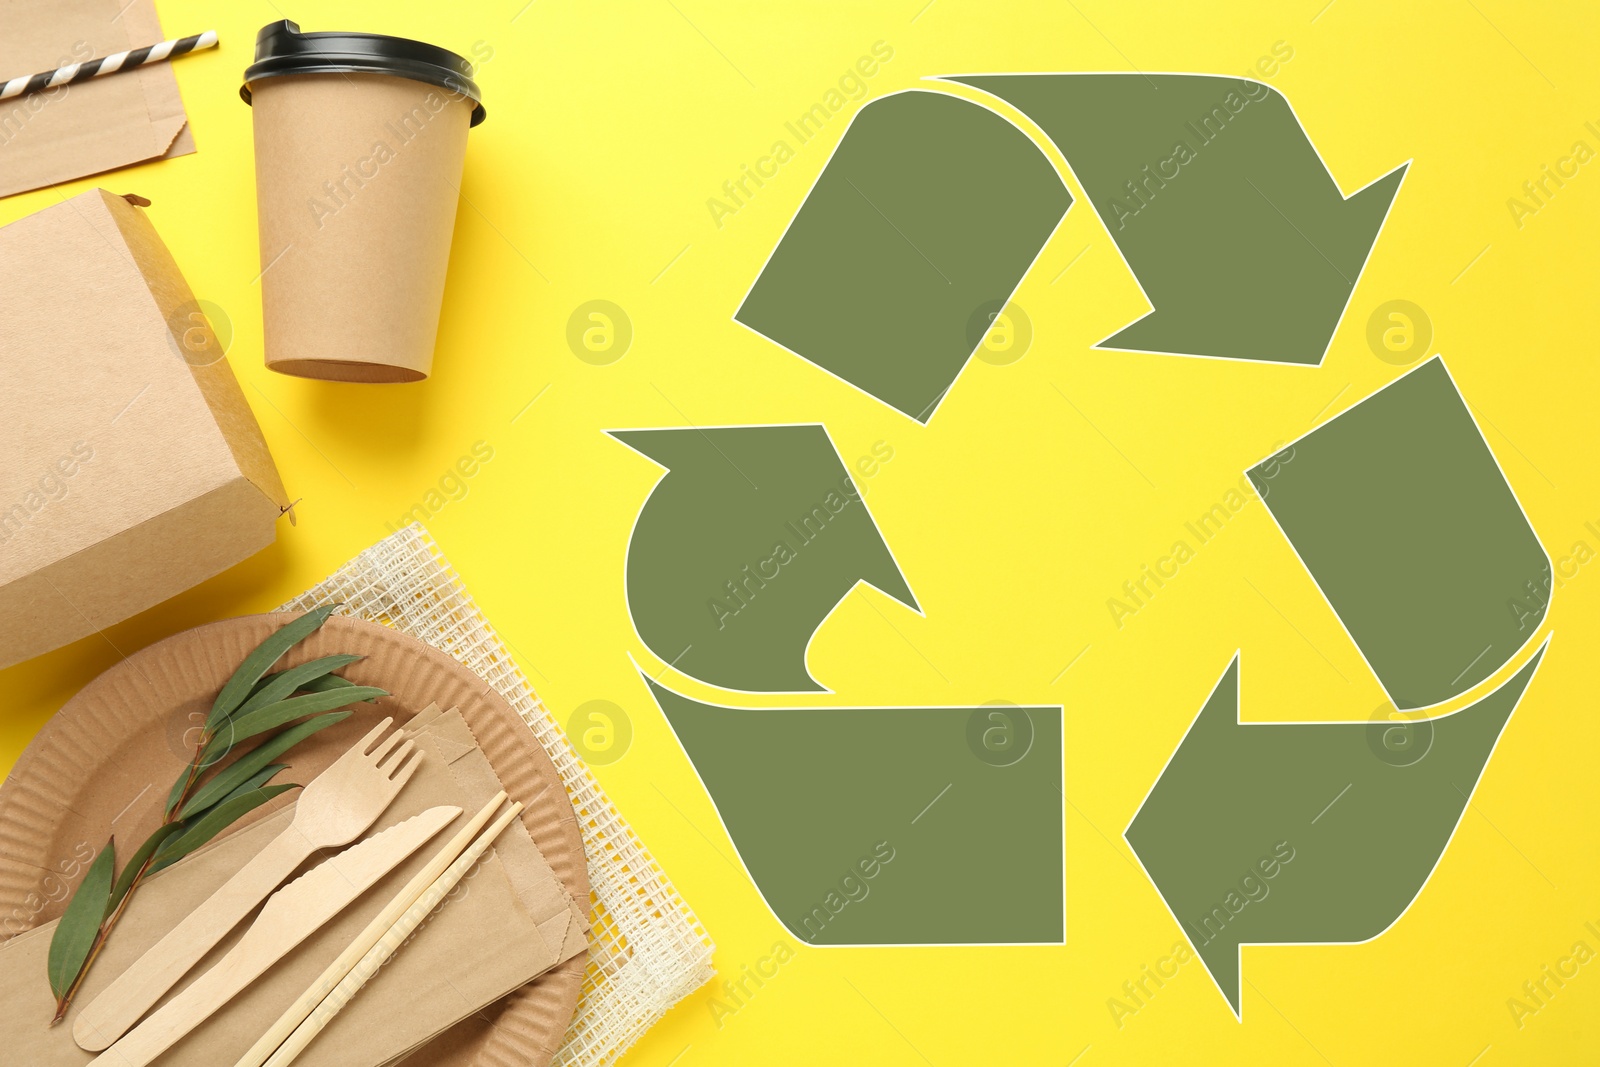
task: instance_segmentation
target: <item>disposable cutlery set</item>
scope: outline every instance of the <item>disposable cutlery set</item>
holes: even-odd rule
[[[461,806],[433,805],[329,857],[279,889],[280,884],[320,850],[342,847],[361,837],[378,821],[420,766],[425,755],[414,739],[385,719],[304,789],[288,825],[82,1008],[72,1028],[73,1039],[84,1049],[101,1053],[92,1062],[103,1067],[140,1067],[154,1062],[461,816]],[[281,1067],[294,1061],[460,883],[523,809],[502,791],[493,796],[408,881],[237,1062],[237,1067]],[[152,1013],[152,1009],[264,900],[258,915],[222,958]]]
[[[421,921],[448,895],[523,807],[515,802],[486,832],[478,833],[507,797],[503,792],[494,797],[405,888],[262,1038],[241,1059],[235,1067],[282,1067],[293,1060],[394,953],[417,928]]]
[[[73,1028],[73,1037],[82,1048],[100,1052],[119,1038],[294,870],[320,849],[346,845],[371,827],[414,773],[418,761],[400,766],[415,748],[399,731],[378,743],[393,721],[386,718],[301,792],[291,824],[228,881],[83,1009]],[[420,837],[397,836],[389,849],[374,848],[378,838],[361,846],[378,855],[362,869],[372,872],[368,885],[420,846],[433,831]],[[288,887],[273,899],[280,913],[320,889],[338,888],[322,884],[339,876],[332,872],[316,882]],[[300,936],[310,933],[327,920],[325,915]],[[344,895],[343,904],[357,897],[360,890]]]

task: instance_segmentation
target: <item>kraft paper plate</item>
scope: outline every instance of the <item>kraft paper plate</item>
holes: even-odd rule
[[[271,631],[296,616],[291,613],[243,617],[199,627],[152,645],[103,673],[68,702],[40,731],[0,788],[0,940],[59,917],[90,856],[115,832],[119,842],[140,842],[159,825],[167,789],[191,755],[196,730],[227,677]],[[387,714],[402,725],[431,703],[459,708],[508,793],[526,804],[522,817],[529,833],[575,901],[588,909],[589,885],[581,832],[560,777],[525,723],[486,682],[451,658],[415,639],[364,620],[335,616],[279,663],[280,668],[338,652],[365,655],[341,673],[359,684],[379,686],[394,694],[374,705],[356,705],[352,719],[317,734],[293,751],[281,780],[307,783]],[[405,1063],[444,1067],[544,1066],[559,1046],[577,1006],[586,965],[585,952],[443,1034],[407,1058]],[[251,814],[239,826],[291,802],[292,791]]]

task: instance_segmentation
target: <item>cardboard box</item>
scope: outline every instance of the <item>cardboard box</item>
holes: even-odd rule
[[[8,666],[108,627],[203,581],[271,544],[287,498],[263,438],[222,350],[167,249],[141,209],[103,190],[92,190],[0,229],[0,667]]]

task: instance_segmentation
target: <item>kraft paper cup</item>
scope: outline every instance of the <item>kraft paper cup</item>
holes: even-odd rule
[[[301,34],[292,21],[266,26],[258,36],[256,62],[247,70],[241,94],[253,107],[266,365],[275,371],[304,377],[353,382],[413,382],[430,374],[469,127],[481,121],[484,112],[468,61],[443,49],[406,39],[351,33]]]

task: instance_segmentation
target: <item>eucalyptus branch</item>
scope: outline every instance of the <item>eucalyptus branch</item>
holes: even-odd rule
[[[328,656],[273,674],[267,672],[285,653],[320,627],[334,609],[330,606],[312,610],[275,632],[247,657],[218,694],[191,757],[170,790],[161,824],[132,855],[114,882],[114,838],[90,866],[89,872],[70,898],[50,945],[49,978],[57,1006],[51,1026],[64,1019],[79,988],[139,887],[150,876],[203,845],[242,816],[297,785],[267,785],[286,765],[272,762],[315,733],[350,717],[351,712],[334,710],[354,702],[345,695],[353,684],[333,672],[360,658],[353,655]],[[222,762],[238,742],[277,728],[278,732],[222,767]],[[348,696],[370,700],[383,691],[363,687]]]

